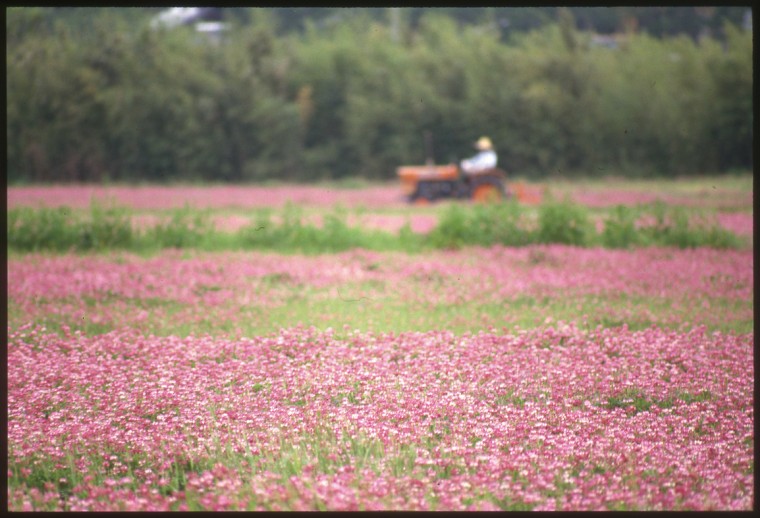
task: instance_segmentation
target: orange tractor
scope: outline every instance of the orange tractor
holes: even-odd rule
[[[542,198],[540,190],[531,189],[521,182],[507,184],[505,172],[497,167],[473,176],[464,175],[456,164],[442,165],[438,166],[430,164],[421,166],[402,166],[397,169],[397,173],[408,201],[415,203],[427,203],[442,199],[470,199],[477,202],[490,202],[508,199],[514,196],[519,202],[526,204],[539,204]]]

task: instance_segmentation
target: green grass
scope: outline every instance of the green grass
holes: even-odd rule
[[[281,328],[297,326],[341,330],[345,327],[376,332],[422,331],[446,329],[458,334],[489,329],[500,332],[517,328],[528,329],[563,321],[591,329],[601,326],[607,328],[625,325],[632,330],[642,330],[654,326],[676,329],[698,322],[712,331],[750,333],[754,328],[753,302],[709,297],[709,311],[704,309],[700,300],[635,296],[622,293],[599,295],[558,294],[540,297],[525,295],[513,299],[493,300],[486,297],[452,302],[440,301],[437,292],[446,288],[446,283],[431,284],[425,279],[408,278],[408,288],[413,291],[431,293],[428,301],[410,299],[401,292],[382,282],[348,282],[323,288],[288,282],[281,273],[262,278],[255,287],[265,304],[240,306],[234,301],[209,308],[162,298],[128,298],[111,294],[99,297],[40,299],[37,304],[40,315],[35,320],[53,332],[61,332],[62,324],[90,335],[104,333],[127,325],[155,335],[201,335],[256,336],[276,332]],[[30,316],[11,298],[7,306],[8,323],[21,326]],[[85,309],[83,318],[72,316],[77,308]],[[136,317],[142,311],[147,312],[145,319],[138,321]]]
[[[402,443],[385,447],[382,442],[360,433],[353,436],[336,436],[330,429],[318,428],[314,433],[303,437],[297,442],[281,441],[278,452],[266,451],[253,453],[251,446],[246,444],[242,453],[232,451],[229,447],[210,452],[207,459],[177,459],[164,471],[156,474],[167,480],[167,484],[158,488],[165,495],[183,492],[188,510],[205,510],[199,499],[200,495],[187,483],[190,477],[222,466],[238,474],[242,479],[263,472],[277,473],[284,487],[294,489],[289,478],[303,476],[308,465],[314,474],[335,474],[349,462],[357,472],[366,468],[376,470],[378,463],[383,462],[391,475],[398,477],[411,476],[418,479],[428,476],[427,468],[416,465],[417,452],[430,446]],[[62,463],[48,458],[31,459],[23,463],[13,463],[9,468],[8,486],[15,488],[24,486],[42,491],[49,487],[65,500],[87,475],[92,478],[89,485],[104,486],[108,477],[116,481],[128,476],[131,480],[118,486],[134,492],[139,492],[141,481],[133,472],[141,465],[142,457],[126,453],[110,452],[103,454],[69,451]],[[529,510],[534,506],[508,497],[498,498],[487,491],[471,498],[473,503],[489,500],[505,510]],[[433,481],[452,477],[452,466],[447,466],[433,468]],[[248,488],[242,487],[237,493],[238,497],[250,499],[251,511],[261,504]],[[291,498],[278,501],[285,511],[302,498],[294,490]],[[35,511],[56,510],[57,500],[47,502],[37,501]],[[84,473],[75,467],[75,462],[86,457],[93,467]],[[315,510],[326,510],[325,503],[317,498],[314,503]],[[429,494],[431,510],[435,510],[437,502],[434,495]]]
[[[630,408],[634,414],[644,411],[648,411],[654,406],[665,409],[670,408],[677,404],[690,404],[695,402],[708,401],[713,397],[709,391],[705,390],[695,393],[680,391],[669,397],[662,399],[651,398],[645,394],[642,390],[635,388],[627,388],[619,394],[607,398],[607,403],[603,407],[609,409],[622,408],[626,409]]]
[[[654,246],[737,248],[751,246],[749,239],[737,236],[719,226],[712,215],[702,210],[667,205],[660,202],[638,207],[614,207],[593,211],[604,220],[604,229],[599,233],[593,228],[590,209],[564,201],[548,199],[537,208],[523,206],[514,201],[488,205],[448,203],[436,209],[439,219],[438,225],[428,234],[414,234],[408,224],[397,234],[348,224],[349,211],[340,207],[320,214],[322,225],[316,225],[307,221],[315,214],[290,203],[277,214],[271,208],[248,211],[249,224],[235,232],[219,232],[214,228],[211,210],[184,207],[163,212],[155,225],[140,230],[131,222],[137,211],[115,206],[104,207],[94,202],[87,211],[66,208],[20,207],[8,210],[8,248],[9,252],[101,252],[113,250],[127,250],[148,255],[167,248],[210,250],[270,250],[282,253],[332,253],[357,248],[382,251],[422,252],[426,250],[496,245],[519,246],[537,243],[558,243],[579,246],[601,246],[615,248]],[[640,228],[634,224],[639,218],[649,218],[654,224]],[[365,209],[358,209],[356,214],[363,214]]]

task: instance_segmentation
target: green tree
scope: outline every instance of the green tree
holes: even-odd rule
[[[717,20],[735,19],[745,11],[728,8],[664,11],[663,35],[682,34],[694,19],[714,31],[703,38],[651,36],[648,14],[634,7],[599,10],[541,8],[521,9],[504,8],[433,10],[414,8],[399,13],[399,28],[387,9],[318,10],[235,9],[222,43],[209,41],[191,27],[153,31],[147,23],[156,9],[12,8],[7,10],[7,173],[10,182],[172,181],[257,181],[269,179],[308,180],[354,176],[393,178],[396,166],[426,160],[424,133],[433,134],[435,162],[454,162],[472,153],[472,141],[488,134],[496,144],[502,167],[515,174],[684,174],[752,168],[752,34],[729,23],[717,31]],[[595,45],[590,34],[579,29],[608,27],[629,28],[616,50]]]
[[[713,80],[715,89],[714,96],[707,101],[710,113],[709,117],[712,123],[709,127],[710,139],[718,150],[718,170],[724,170],[738,168],[752,168],[753,114],[753,85],[752,34],[742,30],[731,24],[726,24],[724,30],[727,40],[723,53],[712,53],[706,66],[713,70]]]

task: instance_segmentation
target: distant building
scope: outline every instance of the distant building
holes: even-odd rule
[[[173,7],[163,11],[154,17],[150,23],[152,28],[157,29],[163,28],[168,29],[172,29],[176,27],[194,25],[196,32],[203,34],[211,40],[216,42],[220,41],[223,33],[226,29],[226,25],[223,21],[223,12],[221,8],[199,7]]]

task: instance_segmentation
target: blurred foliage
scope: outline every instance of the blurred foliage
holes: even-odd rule
[[[261,181],[275,179],[298,181],[355,177],[392,179],[396,165],[425,162],[424,133],[434,134],[433,158],[439,163],[456,161],[472,153],[472,142],[481,135],[491,135],[505,170],[529,177],[620,174],[656,176],[752,169],[752,32],[741,28],[742,8],[694,8],[542,9],[477,8],[407,9],[233,9],[222,42],[210,40],[190,26],[167,30],[151,30],[148,21],[155,10],[91,8],[87,9],[9,8],[6,12],[7,48],[7,169],[9,182]],[[598,44],[591,31],[618,33],[613,48]]]
[[[269,250],[285,253],[334,253],[357,248],[370,250],[415,253],[433,249],[457,249],[472,246],[524,246],[534,244],[564,244],[581,247],[631,248],[645,246],[669,246],[681,248],[709,247],[723,249],[741,249],[751,245],[748,240],[721,227],[715,217],[697,209],[690,210],[660,202],[636,207],[617,206],[606,211],[597,230],[586,207],[566,201],[547,200],[537,208],[524,206],[511,200],[502,204],[450,204],[442,214],[436,226],[427,234],[413,232],[408,223],[397,234],[350,224],[347,210],[336,206],[318,222],[307,216],[300,207],[290,202],[277,214],[267,207],[252,213],[248,224],[233,232],[218,231],[208,210],[186,206],[167,211],[153,225],[141,226],[132,221],[135,213],[132,209],[92,204],[89,211],[68,208],[18,207],[9,209],[7,221],[8,250],[16,252],[105,252],[111,250],[128,250],[149,254],[166,248],[213,250]]]
[[[83,214],[67,207],[45,208],[21,207],[9,210],[7,224],[8,248],[26,252],[45,251],[62,252],[73,251],[102,251],[112,249],[129,249],[137,243],[127,208],[105,207],[93,202],[90,207],[89,214]]]

